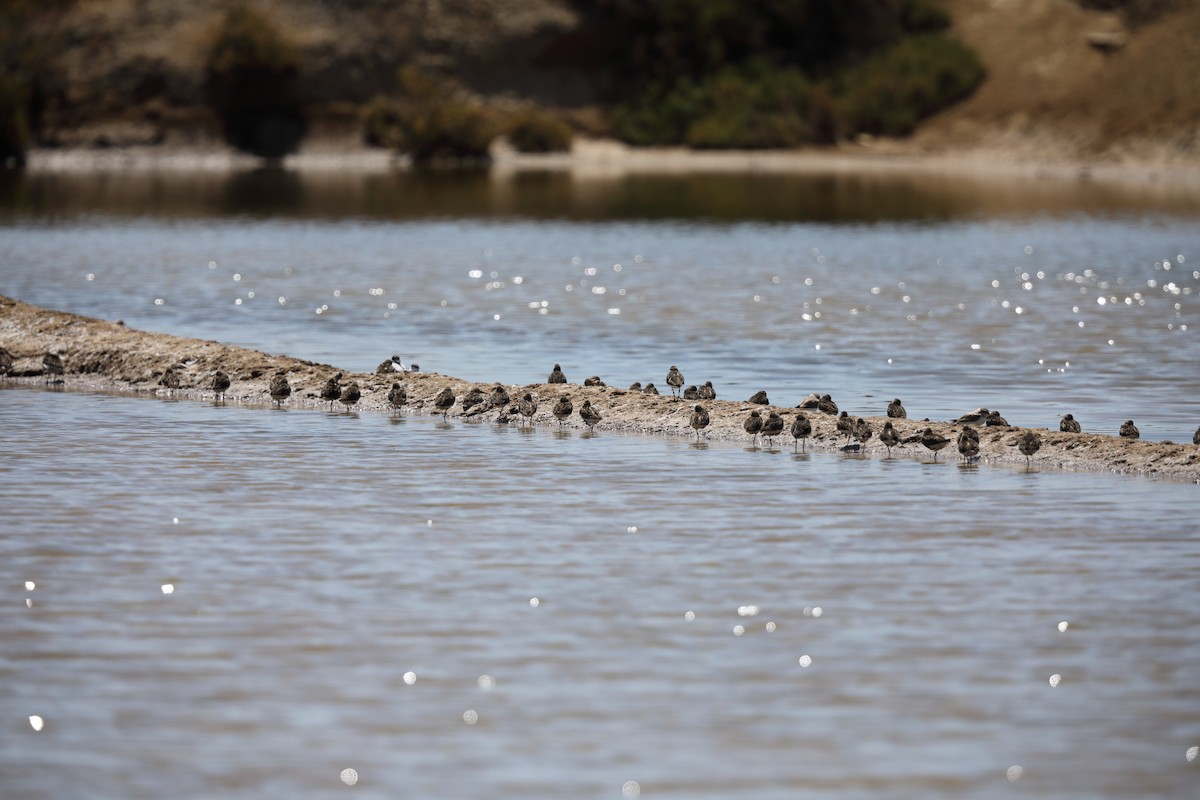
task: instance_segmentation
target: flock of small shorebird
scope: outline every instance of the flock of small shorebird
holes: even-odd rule
[[[752,410],[742,426],[755,443],[761,435],[769,444],[787,429],[797,447],[802,447],[814,431],[806,410],[837,417],[836,429],[846,440],[857,439],[858,445],[847,444],[844,449],[862,448],[876,433],[869,422],[840,410],[829,394],[811,394],[798,405],[790,427],[779,413],[772,409],[764,419],[759,410]],[[487,393],[475,386],[461,400],[464,416],[477,416],[493,410],[499,411],[496,421],[505,425],[514,418],[531,422],[538,408],[538,400],[528,391],[514,403],[508,391],[498,383]],[[917,434],[901,437],[890,419],[907,419],[907,413],[899,398],[892,399],[886,410],[887,420],[877,436],[890,455],[892,447],[919,442],[935,456],[954,441],[927,427]],[[952,421],[963,426],[955,442],[959,453],[970,462],[980,457],[979,427],[1011,427],[998,411],[979,408]],[[711,381],[686,387],[681,371],[672,364],[665,379],[674,400],[716,400],[716,393]],[[362,397],[357,381],[341,385],[342,372],[326,380],[319,397],[332,405],[340,401],[349,411]],[[293,393],[285,370],[278,370],[269,384],[269,394],[278,407]],[[1025,430],[1016,444],[1028,462],[1042,447],[1041,437],[1035,430]],[[570,395],[562,392],[551,411],[561,427],[575,411]],[[709,412],[697,402],[689,421],[698,439],[711,422]],[[43,370],[48,380],[65,373],[63,359],[53,352],[43,356]],[[232,383],[228,374],[218,369],[211,377],[208,388],[221,400]],[[446,417],[458,398],[448,386],[433,398],[434,407]],[[577,413],[590,430],[602,421],[601,412],[586,399]],[[376,374],[419,371],[418,365],[405,366],[398,355],[380,364]],[[409,402],[406,389],[398,382],[393,382],[387,397],[389,405],[397,411]],[[172,390],[181,388],[181,371],[172,365],[166,369],[158,384]],[[1081,425],[1069,412],[1060,420],[1059,431],[1066,433],[1081,433]],[[1131,419],[1120,425],[1119,436],[1125,439],[1139,439],[1141,433]],[[0,346],[0,376],[10,373],[15,359],[8,350]],[[547,379],[548,384],[568,384],[560,365],[555,364]],[[628,390],[651,395],[660,395],[654,384],[633,383]],[[746,402],[768,406],[766,391],[759,391]],[[585,379],[584,386],[606,386],[597,375]],[[1193,444],[1200,445],[1200,426],[1193,436]]]

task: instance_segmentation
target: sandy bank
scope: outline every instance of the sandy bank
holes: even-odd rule
[[[319,392],[327,379],[339,371],[334,366],[207,341],[133,330],[121,324],[40,308],[0,295],[0,344],[16,357],[11,374],[2,380],[44,386],[42,356],[49,351],[61,355],[65,366],[64,385],[66,389],[115,391],[154,396],[169,393],[158,383],[167,367],[176,366],[182,377],[181,388],[170,392],[174,397],[210,401],[215,398],[209,387],[212,374],[220,368],[233,379],[224,401],[250,406],[272,406],[267,387],[274,373],[284,369],[294,390],[286,405],[293,408],[325,408]],[[1061,433],[1041,429],[1042,447],[1034,458],[1034,467],[1139,474],[1170,480],[1200,483],[1200,445],[1125,440],[1114,435]],[[567,424],[576,430],[584,427],[577,410],[588,399],[604,417],[597,429],[675,437],[694,437],[689,421],[693,402],[673,402],[669,396],[649,396],[622,388],[537,384],[505,387],[515,400],[528,390],[540,401],[532,423],[542,426],[558,426],[550,410],[562,391],[570,395],[576,410]],[[435,373],[383,374],[346,374],[342,382],[358,381],[363,392],[355,411],[391,413],[386,396],[393,381],[405,386],[409,400],[402,414],[437,414],[432,399],[447,386],[457,397],[449,416],[464,418],[460,400],[475,385],[489,393],[494,384],[481,384]],[[795,409],[719,399],[703,402],[713,422],[705,432],[708,439],[749,441],[741,426],[751,410],[777,411],[790,423]],[[1025,458],[1017,452],[1016,443],[1024,428],[983,428],[980,463],[1025,467]],[[845,444],[833,417],[808,411],[814,434],[805,444],[809,451],[836,452]],[[928,426],[953,439],[960,427],[950,423],[901,420],[893,422],[903,438]],[[877,438],[885,417],[867,417],[876,433],[859,457],[883,458],[887,453]],[[931,460],[931,452],[918,443],[893,448],[892,457]],[[464,417],[485,424],[495,424],[498,410]],[[942,459],[956,460],[959,456],[952,445],[940,453]],[[794,446],[787,432],[775,441],[778,448]]]

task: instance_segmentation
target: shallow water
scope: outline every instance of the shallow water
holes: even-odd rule
[[[1185,755],[1200,742],[1200,539],[1195,524],[1196,487],[1123,477],[755,449],[739,444],[503,427],[427,418],[220,406],[0,385],[0,709],[0,795],[38,798],[319,797],[347,789],[341,771],[356,769],[359,796],[531,798],[861,798],[896,797],[1191,798],[1200,762]],[[1049,425],[1070,410],[1091,430],[1111,430],[1132,415],[1146,438],[1188,441],[1200,418],[1196,308],[1200,215],[1186,203],[1076,186],[978,187],[724,177],[633,179],[590,194],[554,175],[504,182],[361,177],[341,194],[319,180],[271,173],[230,178],[30,176],[0,184],[0,294],[160,331],[216,339],[367,371],[394,352],[435,371],[482,381],[533,382],[558,360],[572,380],[662,381],[670,362],[730,398],[766,389],[777,403],[825,390],[854,413],[877,413],[898,394],[914,417],[947,418],[986,404],[1018,424]]]

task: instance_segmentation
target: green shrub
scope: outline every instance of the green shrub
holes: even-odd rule
[[[643,146],[671,145],[683,143],[690,123],[703,112],[702,92],[690,81],[681,80],[671,88],[661,86],[648,88],[631,100],[616,105],[613,112],[612,125],[614,137],[631,145]]]
[[[248,7],[236,6],[227,13],[207,60],[206,75],[209,100],[221,121],[227,141],[238,149],[267,158],[278,158],[296,150],[305,132],[305,120],[297,89],[300,61],[297,49],[277,31],[267,17]]]
[[[754,76],[726,72],[704,86],[703,93],[706,110],[688,125],[685,143],[694,148],[710,149],[749,148],[757,149],[794,147],[814,140],[811,101],[812,90],[807,80],[795,69],[775,73],[765,72]]]
[[[395,148],[408,154],[415,163],[454,161],[487,161],[490,157],[488,149],[500,130],[493,117],[480,103],[471,100],[452,82],[411,67],[405,67],[400,70],[398,81],[402,96],[395,106]]]
[[[528,109],[521,112],[508,122],[507,137],[514,148],[523,153],[538,153],[565,152],[570,150],[573,133],[570,125],[558,117],[535,109]]]
[[[0,75],[0,165],[10,161],[24,165],[26,152],[30,143],[30,134],[28,129],[26,92],[16,81],[6,76]]]

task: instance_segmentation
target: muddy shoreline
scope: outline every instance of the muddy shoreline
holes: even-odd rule
[[[208,341],[134,330],[123,324],[45,309],[0,295],[0,344],[16,358],[6,382],[41,387],[47,382],[41,359],[49,351],[61,356],[65,366],[62,387],[69,390],[104,391],[205,401],[215,400],[209,385],[215,370],[224,370],[233,380],[223,402],[270,408],[269,383],[278,370],[285,370],[293,391],[285,404],[292,408],[328,409],[319,392],[328,378],[342,371],[343,384],[357,380],[363,393],[354,411],[393,414],[386,398],[393,381],[405,387],[409,401],[400,413],[438,415],[433,398],[447,387],[456,395],[448,416],[495,425],[499,410],[464,415],[461,400],[472,387],[479,386],[487,395],[494,386],[430,372],[350,373],[330,365]],[[1034,468],[1123,473],[1200,484],[1200,446],[1187,443],[1128,441],[1113,435],[1090,433],[1072,434],[1038,429],[1043,445],[1032,461]],[[527,390],[540,401],[532,424],[557,428],[551,408],[562,392],[569,394],[576,410],[565,424],[573,429],[585,429],[577,410],[588,399],[604,417],[596,429],[648,435],[695,438],[689,422],[694,402],[673,402],[664,381],[665,396],[650,396],[618,386],[553,385],[540,383],[505,387],[515,402]],[[751,410],[778,411],[789,425],[796,412],[794,408],[724,399],[699,402],[709,411],[711,423],[704,433],[709,440],[750,441],[742,426]],[[981,427],[980,463],[1025,468],[1025,458],[1015,447],[1024,428]],[[804,446],[810,452],[839,452],[845,443],[833,417],[809,410],[813,433]],[[953,439],[962,427],[952,422],[892,420],[902,438],[927,428]],[[859,457],[884,458],[887,450],[877,438],[886,416],[866,416],[876,432]],[[893,458],[932,460],[932,453],[918,442],[893,448]],[[168,390],[159,384],[166,369],[174,365],[181,376],[180,389]],[[953,443],[939,454],[939,460],[959,460]],[[781,449],[794,447],[787,431],[773,445]],[[509,424],[520,424],[516,415]]]

